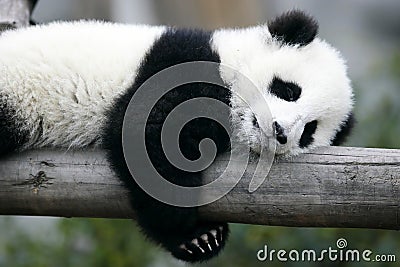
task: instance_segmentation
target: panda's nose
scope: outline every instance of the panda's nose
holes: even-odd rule
[[[283,128],[282,127],[279,123],[275,121],[273,124],[273,129],[274,127],[275,134],[277,141],[281,144],[286,144],[287,142],[287,137],[285,133]]]

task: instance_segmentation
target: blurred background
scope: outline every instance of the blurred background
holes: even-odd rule
[[[56,20],[99,19],[128,23],[162,24],[212,29],[220,27],[240,27],[263,23],[282,12],[295,8],[301,9],[313,15],[320,23],[320,36],[338,48],[348,61],[349,74],[353,82],[356,102],[355,111],[358,123],[352,136],[345,145],[367,147],[400,148],[400,21],[399,16],[400,0],[342,0],[330,1],[308,0],[299,1],[237,0],[39,0],[32,18],[38,22],[47,22]],[[177,261],[145,240],[131,220],[37,218],[33,217],[10,217],[0,216],[0,266],[60,266],[114,266],[186,266],[181,262]],[[336,240],[341,237],[347,239],[349,248],[362,250],[369,249],[375,253],[396,254],[398,263],[369,263],[368,266],[399,266],[400,258],[400,233],[395,231],[359,229],[323,229],[276,227],[234,224],[231,228],[232,234],[225,251],[217,258],[201,266],[360,266],[360,263],[333,262],[315,263],[310,262],[298,263],[258,262],[255,253],[266,244],[272,249],[314,249],[318,251],[330,246],[335,247]]]

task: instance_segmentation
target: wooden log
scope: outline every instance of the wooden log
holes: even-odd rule
[[[246,172],[236,187],[225,196],[213,203],[200,207],[201,216],[205,219],[254,224],[318,227],[347,227],[389,229],[400,229],[400,150],[335,147],[326,147],[290,159],[280,160],[274,163],[266,180],[254,193],[248,193],[248,186],[251,178],[250,171]],[[106,161],[104,152],[99,150],[73,151],[38,150],[12,155],[0,160],[0,215],[33,215],[75,217],[135,218],[129,203],[128,192],[123,185],[113,174]],[[208,181],[215,179],[222,171],[221,166],[226,163],[227,156],[220,156],[209,168],[204,178]]]

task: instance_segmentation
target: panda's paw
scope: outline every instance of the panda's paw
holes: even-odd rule
[[[172,252],[174,256],[182,260],[190,262],[199,262],[207,260],[218,254],[224,246],[229,232],[227,223],[223,224],[217,224],[203,225],[198,227],[192,237],[185,242],[181,243],[176,250]]]

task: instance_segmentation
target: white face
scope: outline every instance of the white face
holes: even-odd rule
[[[261,93],[264,98],[254,97],[259,99],[255,106],[250,107],[241,100],[239,96],[253,94],[237,77],[232,71],[222,69],[221,73],[225,82],[232,85],[232,111],[241,115],[233,119],[233,124],[237,131],[239,138],[245,141],[249,140],[252,151],[260,151],[261,146],[267,146],[260,138],[260,129],[267,136],[274,136],[268,140],[276,143],[276,154],[292,155],[307,151],[311,148],[330,145],[337,133],[348,118],[351,112],[353,104],[350,81],[347,76],[345,63],[338,52],[326,42],[314,37],[306,44],[295,44],[278,41],[274,34],[269,31],[267,25],[253,28],[218,32],[214,35],[213,42],[220,55],[221,62],[232,67],[249,78],[260,93],[254,92],[254,96]],[[224,43],[231,47],[224,47]]]

